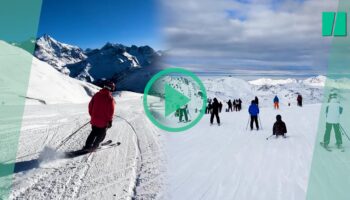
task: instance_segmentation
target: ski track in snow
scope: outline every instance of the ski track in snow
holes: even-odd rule
[[[116,114],[124,119],[114,117],[113,127],[107,131],[106,140],[110,139],[114,142],[121,142],[121,145],[108,148],[89,154],[70,159],[56,159],[47,163],[43,162],[34,167],[24,166],[29,168],[15,173],[10,199],[161,199],[162,195],[164,178],[162,177],[165,171],[162,146],[159,140],[159,132],[144,116],[141,95],[129,93],[123,93],[121,98],[116,98],[117,104]],[[60,145],[61,141],[88,121],[88,114],[80,111],[87,109],[87,105],[52,106],[32,105],[26,107],[25,115],[38,116],[44,113],[52,112],[52,114],[33,118],[25,116],[20,140],[17,164],[23,162],[35,162],[44,146],[50,146],[54,148]],[[90,124],[82,128],[56,151],[61,152],[73,150],[81,148],[90,132]],[[26,128],[34,125],[42,125],[35,128]],[[134,127],[135,133],[130,126]],[[126,123],[125,118],[130,124]]]

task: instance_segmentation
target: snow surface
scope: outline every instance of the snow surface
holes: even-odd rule
[[[34,57],[33,58],[30,77],[27,94],[27,99],[32,100],[29,102],[39,102],[48,104],[61,103],[79,103],[88,102],[93,94],[98,91],[98,87],[92,84],[68,77],[61,73],[56,70],[52,67],[46,63],[41,61]]]
[[[43,104],[66,103],[77,103],[88,102],[93,94],[100,88],[92,84],[81,81],[67,76],[57,71],[53,67],[46,63],[41,61],[34,57],[26,51],[18,47],[13,46],[3,41],[0,41],[0,48],[4,50],[9,54],[16,55],[19,60],[27,61],[32,63],[31,68],[27,70],[30,71],[27,94],[24,98],[26,98],[26,104]],[[8,84],[17,84],[15,83],[24,80],[17,80],[17,77],[7,77],[3,76],[1,82]],[[20,94],[14,94],[15,91],[7,91],[13,95],[22,95]],[[22,67],[28,67],[26,66],[19,66]]]
[[[198,125],[188,131],[179,133],[165,133],[165,145],[168,159],[167,182],[167,199],[206,199],[210,200],[217,199],[227,200],[236,199],[253,200],[257,199],[268,200],[294,200],[305,199],[312,156],[318,124],[318,116],[320,109],[320,104],[306,106],[302,108],[296,107],[284,107],[277,111],[271,108],[261,108],[261,117],[263,130],[257,131],[246,130],[249,115],[245,104],[241,112],[224,113],[220,115],[222,126],[209,126],[209,115],[205,116]],[[280,114],[287,125],[288,133],[288,138],[273,138],[266,140],[272,133],[272,128],[276,114]]]
[[[164,165],[162,145],[159,141],[159,134],[143,114],[141,95],[126,92],[116,94],[117,110],[117,115],[123,118],[115,117],[113,121],[113,127],[108,130],[106,140],[110,139],[114,142],[121,142],[120,146],[107,148],[91,154],[69,159],[62,158],[63,152],[81,149],[90,131],[90,125],[83,126],[90,120],[87,111],[87,104],[26,105],[19,146],[10,199],[130,199],[162,199],[163,183]],[[72,133],[81,127],[83,127],[67,141],[61,143]],[[13,162],[13,160],[9,160],[6,164]]]

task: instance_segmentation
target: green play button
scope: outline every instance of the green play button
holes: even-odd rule
[[[151,80],[146,85],[143,98],[144,110],[150,121],[158,127],[164,130],[173,132],[186,130],[192,127],[197,123],[198,123],[203,116],[205,111],[207,95],[204,86],[198,77],[186,70],[179,68],[170,68],[160,72],[153,76]]]
[[[165,117],[166,117],[175,112],[181,107],[182,107],[187,104],[190,100],[190,99],[172,87],[168,84],[165,84]]]

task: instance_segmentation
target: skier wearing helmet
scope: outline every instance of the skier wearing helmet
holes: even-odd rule
[[[85,145],[83,149],[92,151],[95,150],[104,139],[105,138],[107,129],[112,127],[112,121],[114,113],[115,107],[115,102],[112,96],[112,93],[115,89],[115,84],[111,81],[105,81],[103,85],[104,85],[102,89],[93,96],[89,104],[89,112],[91,119],[90,124],[91,122],[92,130],[86,141]]]

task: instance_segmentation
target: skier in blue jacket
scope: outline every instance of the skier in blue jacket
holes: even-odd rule
[[[248,110],[251,118],[250,119],[250,126],[252,131],[253,129],[253,124],[255,121],[255,124],[258,131],[259,129],[258,116],[259,112],[259,108],[255,101],[253,100],[250,105]]]
[[[274,104],[274,108],[277,109],[279,109],[279,98],[276,96],[278,95],[276,95],[273,100]]]

